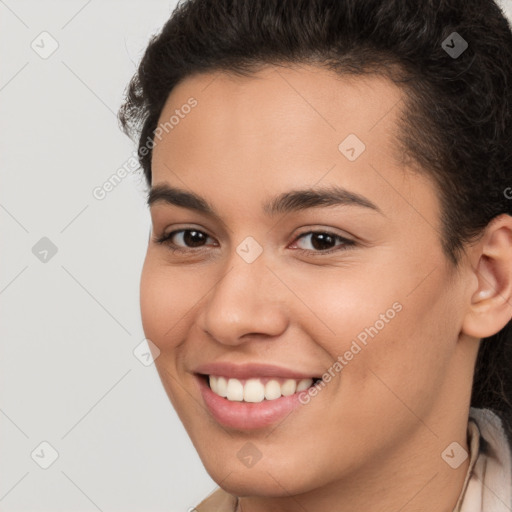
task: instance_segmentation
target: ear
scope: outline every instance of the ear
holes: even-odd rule
[[[500,331],[512,318],[512,217],[503,213],[491,221],[486,228],[480,240],[472,249],[473,274],[477,278],[473,281],[478,284],[471,289],[471,302],[463,322],[462,331],[470,336],[477,338],[483,338],[491,336]]]

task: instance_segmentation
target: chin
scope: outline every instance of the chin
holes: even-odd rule
[[[234,471],[228,475],[224,472],[208,472],[214,481],[227,492],[235,496],[243,497],[258,496],[272,498],[287,497],[305,492],[308,489],[303,489],[297,486],[297,482],[290,478],[283,479],[281,474],[277,471],[270,473],[264,470],[259,470],[253,469]]]
[[[321,472],[310,466],[298,472],[299,467],[304,467],[304,462],[287,457],[279,460],[263,457],[251,467],[247,467],[237,458],[238,445],[244,446],[245,441],[236,443],[231,456],[226,456],[226,451],[219,453],[211,453],[211,447],[206,447],[207,454],[200,454],[204,467],[212,479],[227,492],[235,496],[262,496],[276,498],[302,494],[323,485]],[[301,459],[307,460],[307,456]]]

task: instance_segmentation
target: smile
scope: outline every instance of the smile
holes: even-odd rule
[[[300,399],[302,393],[307,393],[309,388],[321,379],[316,371],[300,370],[288,367],[257,363],[238,364],[217,361],[200,365],[192,370],[206,410],[213,419],[222,426],[240,430],[249,430],[269,427],[283,420],[293,411],[303,405]]]
[[[241,379],[210,375],[208,377],[210,389],[217,395],[231,401],[259,403],[265,400],[270,401],[289,396],[307,389],[314,384],[314,378],[296,379],[271,378],[265,377],[259,378]]]

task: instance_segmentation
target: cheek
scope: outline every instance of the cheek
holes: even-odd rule
[[[435,406],[449,372],[449,365],[456,343],[458,330],[456,321],[457,309],[450,305],[444,279],[440,273],[410,294],[410,286],[404,286],[402,292],[390,297],[396,298],[402,307],[387,324],[377,324],[374,317],[366,318],[375,327],[384,326],[373,335],[368,335],[365,346],[360,343],[362,350],[344,370],[344,399],[350,401],[353,407],[357,401],[358,414],[368,418],[377,416],[381,418],[381,426],[388,422],[395,424],[394,430],[399,431],[414,426],[417,417],[427,417]]]
[[[192,285],[191,280],[183,270],[177,267],[166,266],[159,263],[156,257],[148,254],[143,266],[140,283],[140,304],[142,324],[146,337],[152,340],[162,350],[170,348],[177,343],[182,336],[187,322],[187,316],[201,295]]]
[[[358,410],[361,415],[366,408],[368,416],[374,413],[376,407],[384,412],[388,407],[406,410],[400,399],[409,404],[424,404],[426,408],[432,401],[432,395],[442,384],[458,333],[457,316],[461,313],[450,299],[453,294],[447,286],[447,275],[441,261],[431,261],[431,266],[440,263],[435,271],[425,279],[427,266],[404,261],[398,268],[396,258],[387,265],[383,264],[366,267],[366,272],[341,272],[330,279],[313,280],[303,276],[296,294],[307,299],[307,304],[321,321],[302,324],[302,329],[327,352],[333,362],[342,358],[341,365],[333,369],[337,376],[333,381],[340,391],[340,397],[350,411]]]
[[[347,355],[350,360],[355,359],[355,353],[361,353],[375,339],[384,337],[392,324],[398,322],[403,308],[400,302],[401,294],[401,283],[396,279],[391,271],[385,272],[379,264],[379,272],[372,269],[364,271],[354,266],[345,268],[322,268],[318,271],[281,273],[287,283],[293,283],[293,295],[288,292],[290,309],[289,316],[291,322],[298,324],[304,333],[304,337],[321,346],[334,361],[352,348],[352,353]],[[360,346],[360,350],[352,342],[357,342]],[[300,297],[300,302],[294,297]]]

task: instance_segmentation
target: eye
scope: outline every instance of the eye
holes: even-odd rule
[[[299,241],[304,240],[310,237],[309,248],[298,248],[299,252],[315,255],[324,255],[348,249],[357,246],[355,242],[334,233],[323,231],[312,231],[302,234],[294,241],[295,246]],[[158,244],[166,245],[174,252],[183,253],[192,252],[196,249],[200,249],[204,247],[209,237],[205,232],[195,229],[181,229],[162,235],[154,240]],[[339,242],[337,246],[335,242]]]
[[[164,234],[156,239],[155,242],[163,245],[167,245],[171,248],[173,252],[187,252],[196,248],[201,248],[209,237],[206,233],[196,229],[182,229],[173,231],[167,234]]]
[[[310,231],[299,236],[296,240],[298,241],[307,239],[307,237],[311,237],[309,244],[304,244],[312,248],[299,248],[300,252],[311,253],[317,253],[321,255],[328,254],[353,247],[356,245],[354,241],[347,239],[336,234],[324,231]],[[336,241],[342,242],[336,246]]]

